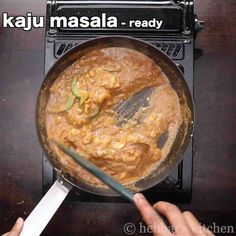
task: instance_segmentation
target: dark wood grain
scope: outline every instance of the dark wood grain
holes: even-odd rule
[[[206,21],[206,28],[199,36],[195,46],[204,49],[204,56],[197,60],[195,66],[195,93],[196,115],[195,144],[194,167],[194,193],[191,208],[198,210],[226,210],[230,211],[235,210],[236,178],[236,161],[235,157],[236,151],[236,95],[235,91],[236,83],[236,47],[235,43],[236,33],[236,14],[235,16],[236,5],[236,1],[196,1],[196,8],[199,18]]]
[[[206,21],[206,28],[199,36],[195,46],[204,50],[204,55],[195,62],[195,95],[196,117],[194,161],[194,190],[191,204],[180,205],[181,209],[187,209],[193,211],[199,218],[201,222],[210,225],[214,222],[221,225],[234,225],[236,230],[236,112],[236,42],[236,1],[232,0],[195,0],[196,10],[199,18]],[[12,225],[18,216],[26,217],[40,199],[42,188],[42,169],[41,148],[38,142],[34,119],[35,106],[38,90],[43,79],[44,49],[44,29],[35,29],[29,32],[13,29],[0,29],[0,154],[0,233],[7,231]],[[125,223],[132,222],[138,225],[141,218],[134,206],[130,204],[114,204],[78,203],[64,202],[62,206],[46,229],[43,235],[124,235],[123,228]],[[13,0],[15,1],[1,0],[1,11],[10,11],[12,15],[23,14],[28,11],[32,11],[36,14],[45,15],[45,1]]]

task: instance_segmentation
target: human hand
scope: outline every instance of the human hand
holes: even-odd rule
[[[196,235],[201,236],[214,236],[214,234],[204,227],[200,225],[198,221],[191,212],[186,211],[182,213],[177,206],[170,203],[161,201],[157,203],[152,207],[145,198],[142,194],[138,193],[134,197],[134,201],[142,216],[144,220],[147,224],[152,230],[154,236],[169,236],[173,235],[168,228],[158,213],[159,213],[166,217],[172,226],[174,230],[174,235],[179,236],[192,236]]]
[[[2,235],[3,236],[19,236],[22,230],[24,222],[22,218],[18,218],[15,224],[11,230],[11,231],[8,232]]]

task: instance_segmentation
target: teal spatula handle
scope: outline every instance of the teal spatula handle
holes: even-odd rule
[[[102,171],[99,168],[89,161],[82,157],[73,150],[69,148],[63,144],[57,141],[54,141],[63,152],[64,152],[72,158],[80,165],[88,171],[95,176],[104,183],[114,190],[119,193],[132,203],[133,201],[134,193],[123,186],[116,181],[108,175],[106,174]]]

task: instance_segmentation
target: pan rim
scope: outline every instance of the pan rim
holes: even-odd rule
[[[185,152],[192,137],[194,128],[195,111],[194,106],[193,98],[189,90],[189,87],[185,79],[183,74],[179,68],[175,64],[170,57],[153,45],[143,40],[129,36],[112,35],[110,36],[103,36],[97,37],[93,39],[87,40],[71,49],[62,56],[50,69],[46,75],[41,85],[38,96],[37,100],[36,111],[36,126],[40,144],[43,150],[52,166],[63,179],[69,183],[77,188],[90,193],[102,196],[118,196],[120,195],[110,189],[104,188],[100,188],[96,186],[93,186],[85,182],[84,181],[85,186],[89,185],[93,189],[95,188],[99,191],[90,191],[89,188],[84,188],[78,185],[71,181],[71,177],[68,177],[62,173],[62,171],[57,169],[52,162],[51,158],[49,158],[50,154],[45,147],[41,134],[40,130],[40,126],[38,120],[39,113],[40,93],[43,85],[49,74],[53,71],[54,67],[71,55],[75,52],[78,51],[82,44],[85,48],[87,44],[92,44],[100,40],[116,39],[117,40],[124,40],[136,41],[156,51],[164,57],[167,58],[168,62],[176,71],[180,76],[182,81],[181,82],[185,83],[185,87],[187,87],[188,91],[188,97],[190,103],[191,109],[190,107],[191,113],[191,123],[188,128],[189,128],[189,135],[187,135],[184,147],[181,149],[183,150],[180,158],[175,162],[174,167],[160,178],[154,183],[147,186],[140,191],[144,191],[151,188],[164,180],[179,164],[182,160]],[[105,195],[98,190],[108,190]]]

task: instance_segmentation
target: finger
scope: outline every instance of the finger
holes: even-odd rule
[[[198,235],[202,236],[200,235],[205,235],[204,231],[203,233],[203,229],[202,227],[198,221],[193,215],[191,212],[186,211],[182,213],[184,214],[183,215],[189,226],[193,233],[194,231],[194,234]]]
[[[164,202],[160,201],[154,205],[154,208],[159,212],[166,217],[173,227],[175,231],[176,234],[185,235],[192,235],[192,232],[187,222],[182,213],[177,206],[167,202]]]
[[[154,209],[148,202],[142,194],[139,193],[134,195],[134,201],[142,216],[147,225],[150,226],[154,235],[163,236],[171,236],[171,234],[169,230],[162,220],[161,218]]]
[[[7,236],[18,236],[20,233],[23,227],[23,224],[24,222],[22,218],[18,218],[15,224],[11,230],[8,234]]]
[[[6,233],[0,236],[8,236],[9,232]]]
[[[214,234],[207,229],[208,228],[203,227],[200,223],[191,212],[186,211],[184,212],[183,213],[183,214],[186,220],[189,225],[189,226],[194,233],[194,234],[202,236],[201,235],[215,236],[214,235]]]

